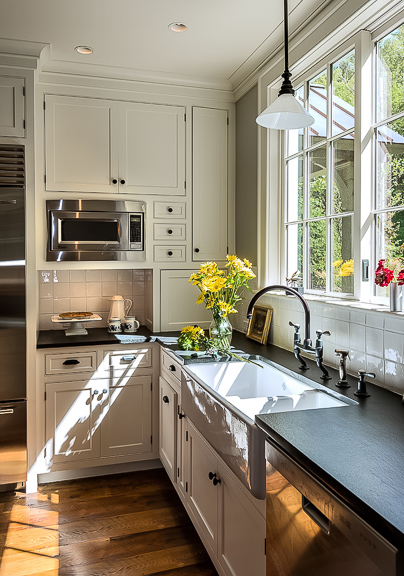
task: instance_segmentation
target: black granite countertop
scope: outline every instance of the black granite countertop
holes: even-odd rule
[[[404,549],[404,407],[400,396],[368,382],[369,398],[358,398],[353,394],[357,387],[357,378],[347,377],[352,386],[346,390],[334,386],[338,380],[338,371],[330,369],[331,380],[324,382],[320,379],[321,373],[313,361],[308,360],[309,370],[304,372],[305,376],[357,401],[358,405],[349,407],[267,414],[256,416],[256,423],[267,435],[336,494],[380,533],[399,548]],[[65,336],[64,331],[42,331],[38,339],[38,348],[120,343],[115,334],[109,334],[105,328],[94,328],[85,336]],[[253,355],[261,355],[300,374],[297,361],[291,352],[271,345],[263,346],[247,338],[243,334],[234,332],[232,344],[237,348]],[[141,326],[135,335],[145,337],[145,341],[179,335],[173,332],[153,333]],[[176,351],[176,345],[168,345],[169,349]]]
[[[40,331],[37,340],[37,349],[65,347],[72,346],[110,345],[115,344],[120,344],[124,345],[151,341],[159,337],[174,337],[179,335],[179,333],[167,332],[154,333],[142,325],[134,334],[124,333],[114,334],[108,332],[107,328],[96,328],[88,329],[88,334],[75,336],[66,336],[64,330],[50,330]]]

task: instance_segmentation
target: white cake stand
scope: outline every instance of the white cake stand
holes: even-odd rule
[[[92,314],[92,316],[81,317],[73,318],[65,319],[67,318],[61,318],[58,314],[51,317],[52,322],[58,323],[69,324],[65,331],[65,335],[68,336],[86,335],[88,333],[87,329],[83,326],[83,323],[102,320],[101,316],[97,314]]]

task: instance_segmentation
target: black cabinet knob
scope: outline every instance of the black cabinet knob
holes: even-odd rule
[[[173,253],[171,250],[167,252],[168,256],[172,256],[173,254]]]
[[[170,371],[175,372],[176,370],[176,369],[175,365],[169,365],[169,367],[168,367]]]
[[[173,212],[173,208],[172,207],[168,207],[167,210],[170,214],[171,213]]]
[[[125,180],[123,179],[121,179],[120,182],[120,184],[124,185],[125,184]]]
[[[200,249],[199,248],[195,248],[195,252],[198,253],[200,252]]]
[[[165,395],[165,397],[164,395],[162,399],[163,401],[163,402],[168,404],[169,403],[169,399],[167,395]]]
[[[185,414],[184,414],[180,412],[179,411],[178,417],[179,419],[183,419],[185,416]]]
[[[214,486],[216,486],[221,482],[219,478],[217,478],[217,474],[212,472],[209,472],[208,476],[209,478],[212,482]]]
[[[173,230],[172,229],[168,229],[167,232],[169,235],[173,234]]]
[[[118,180],[116,179],[112,179],[112,183],[115,184],[119,183],[118,182]]]
[[[214,486],[217,486],[221,481],[220,479],[216,478],[214,478],[213,481],[212,480]]]

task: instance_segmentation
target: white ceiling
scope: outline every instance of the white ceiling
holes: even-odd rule
[[[235,88],[253,71],[257,69],[283,41],[283,4],[282,0],[156,0],[0,0],[0,49],[10,40],[50,45],[49,56],[42,66],[46,70],[68,72],[88,70],[101,75],[123,77],[132,76],[175,77]],[[289,0],[290,32],[300,27],[330,0]],[[189,28],[185,33],[173,33],[167,26],[174,21],[184,22]],[[88,56],[80,55],[73,50],[76,45],[90,45],[95,52]]]

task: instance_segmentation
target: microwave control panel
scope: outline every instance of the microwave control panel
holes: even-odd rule
[[[129,213],[129,230],[130,246],[130,250],[138,250],[142,251],[144,248],[144,213]]]

